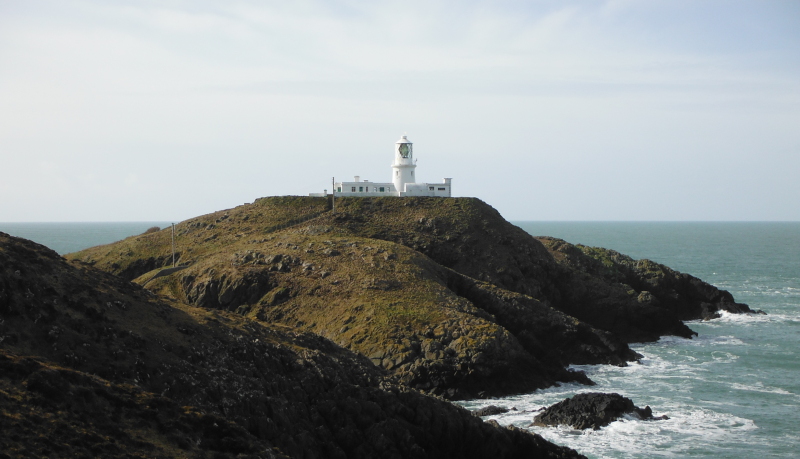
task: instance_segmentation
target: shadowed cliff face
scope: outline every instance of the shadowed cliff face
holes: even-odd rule
[[[719,289],[687,274],[681,273],[649,260],[636,260],[612,250],[570,244],[560,239],[539,237],[540,241],[550,250],[556,260],[566,269],[557,283],[572,288],[565,288],[560,305],[562,310],[603,329],[608,330],[628,342],[654,340],[665,334],[688,337],[696,334],[680,321],[718,317],[720,311],[739,313],[752,312],[747,305],[736,303],[730,293]]]
[[[713,317],[723,310],[731,312],[751,312],[747,305],[735,303],[731,295],[698,279],[648,260],[634,260],[611,250],[573,245],[558,239],[543,237],[535,238],[503,219],[493,208],[474,198],[439,200],[435,198],[421,198],[404,202],[375,199],[361,202],[341,198],[338,214],[330,218],[332,225],[350,233],[398,242],[426,254],[439,263],[468,276],[514,292],[525,294],[600,329],[609,331],[624,342],[653,341],[664,335],[691,337],[694,333],[680,321]]]
[[[233,253],[228,263],[211,256],[175,274],[147,282],[147,287],[202,307],[227,309],[265,323],[280,323],[319,334],[363,355],[389,372],[405,385],[453,399],[528,391],[549,386],[559,380],[583,379],[582,375],[565,371],[564,366],[572,361],[621,364],[636,355],[596,330],[526,296],[506,292],[443,267],[415,251],[394,243],[364,238],[317,237],[305,234],[277,234]],[[527,315],[526,327],[516,325]],[[512,297],[519,300],[515,310]]]
[[[69,263],[50,250],[36,244],[0,233],[0,429],[0,450],[14,456],[141,457],[285,457],[581,457],[573,451],[553,445],[534,435],[484,422],[461,408],[394,384],[367,358],[349,351],[320,336],[279,325],[270,325],[218,309],[192,307],[171,299],[156,296],[138,286],[80,263]]]
[[[169,231],[147,234],[68,256],[137,281],[149,289],[193,305],[236,312],[261,323],[278,323],[316,333],[364,356],[408,386],[454,399],[528,391],[562,381],[585,379],[564,369],[568,364],[623,364],[637,357],[625,342],[653,340],[664,334],[693,335],[681,320],[704,317],[720,309],[747,311],[746,305],[736,305],[730,295],[698,280],[647,261],[637,262],[608,250],[574,246],[558,239],[534,238],[503,219],[493,208],[474,198],[345,198],[337,200],[337,213],[328,212],[325,198],[263,198],[254,203],[192,219],[177,225],[180,260],[188,268],[156,279],[151,266],[169,258]]]

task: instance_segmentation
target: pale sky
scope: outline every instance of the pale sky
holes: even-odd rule
[[[390,181],[394,143],[404,132],[414,144],[418,179],[431,182],[452,176],[454,196],[478,196],[512,220],[800,220],[800,1],[621,0],[597,1],[194,1],[0,0],[0,221],[177,221],[274,195],[305,195],[331,188],[330,179]]]

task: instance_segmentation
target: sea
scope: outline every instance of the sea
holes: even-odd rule
[[[700,336],[690,339],[667,336],[654,343],[641,343],[630,345],[645,358],[624,368],[602,365],[576,366],[598,384],[592,387],[570,384],[508,398],[463,402],[470,410],[492,405],[516,409],[488,419],[532,431],[556,443],[570,447],[591,458],[711,457],[715,458],[800,457],[800,222],[514,222],[531,234],[557,237],[573,243],[612,249],[638,259],[649,259],[694,276],[732,293],[736,301],[764,311],[768,315],[745,315],[725,314],[719,319],[687,323]],[[624,419],[599,430],[580,431],[567,427],[530,427],[536,411],[580,392],[616,392],[631,399],[638,407],[650,406],[656,416],[667,415],[669,420],[651,421]]]
[[[535,432],[556,443],[570,447],[591,458],[712,457],[717,458],[800,457],[800,222],[513,222],[531,234],[558,237],[572,243],[609,248],[638,259],[646,258],[693,275],[733,294],[736,300],[768,313],[764,315],[743,315],[725,314],[719,319],[687,323],[700,336],[690,339],[667,336],[654,343],[635,343],[630,346],[645,357],[626,367],[604,366],[577,366],[598,384],[592,387],[570,384],[506,398],[459,402],[469,410],[495,404],[512,410],[504,414],[485,418]],[[565,427],[534,427],[530,425],[538,410],[576,394],[589,391],[616,392],[632,399],[638,407],[650,406],[656,416],[667,415],[669,420],[644,421],[627,418],[599,430],[580,431]],[[131,222],[127,223],[0,223],[0,231],[33,240],[64,254],[141,233],[153,226],[168,227],[168,222]]]
[[[153,227],[165,228],[171,226],[172,222],[69,222],[21,223],[15,222],[13,223],[0,223],[0,232],[27,239],[49,247],[61,255],[78,251],[90,247],[112,243],[134,235],[141,234]]]

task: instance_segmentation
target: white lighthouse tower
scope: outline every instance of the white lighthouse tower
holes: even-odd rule
[[[415,176],[416,162],[413,156],[413,145],[404,134],[395,144],[394,155],[394,161],[392,165],[392,182],[374,182],[367,180],[362,180],[360,176],[355,176],[353,181],[334,182],[334,195],[343,197],[354,196],[395,196],[399,197],[410,196],[450,197],[452,192],[452,178],[445,178],[442,183],[427,183],[417,182]],[[311,193],[312,196],[324,196],[326,193]]]
[[[395,150],[394,163],[392,164],[393,176],[393,183],[396,191],[403,192],[407,191],[405,185],[410,183],[412,184],[416,182],[414,175],[414,171],[416,166],[413,156],[413,143],[407,139],[407,135],[403,135],[395,144]]]

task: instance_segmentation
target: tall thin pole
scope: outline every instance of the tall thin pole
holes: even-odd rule
[[[175,265],[175,225],[176,224],[172,223],[172,266],[174,269]]]
[[[336,190],[335,185],[335,177],[332,177],[332,195],[331,199],[332,203],[332,213],[335,213],[335,194]]]

